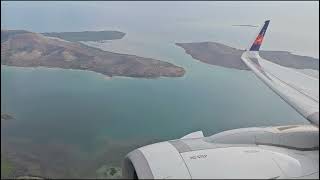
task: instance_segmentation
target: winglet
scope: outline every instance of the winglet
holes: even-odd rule
[[[255,39],[249,50],[250,51],[259,51],[261,45],[263,41],[264,36],[270,21],[271,20],[269,20],[265,21],[265,22],[259,33]]]

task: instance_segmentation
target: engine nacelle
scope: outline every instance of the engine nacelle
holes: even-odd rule
[[[300,126],[287,126],[256,128],[246,128],[227,131],[222,132],[209,137],[203,137],[202,132],[195,132],[176,140],[161,142],[139,148],[129,153],[124,160],[123,171],[123,177],[130,179],[189,179],[193,178],[197,179],[216,178],[224,179],[229,178],[260,178],[264,179],[279,178],[319,177],[319,131],[317,127],[306,125]]]

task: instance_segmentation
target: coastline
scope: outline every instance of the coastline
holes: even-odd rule
[[[39,67],[84,70],[99,73],[109,77],[116,76],[122,76],[140,78],[154,79],[160,77],[183,77],[185,73],[184,67],[180,67],[168,62],[150,58],[135,56],[137,55],[124,54],[105,51],[95,47],[89,46],[84,43],[76,42],[62,41],[58,38],[50,38],[40,34],[22,31],[6,31],[2,30],[1,33],[5,38],[1,45],[2,49],[1,58],[2,59],[1,64],[3,65],[21,67]]]
[[[221,43],[213,42],[192,42],[190,43],[175,43],[175,45],[183,49],[186,54],[190,55],[193,59],[207,64],[219,66],[229,68],[241,70],[250,70],[241,60],[241,55],[245,50],[235,48]],[[285,51],[260,51],[260,56],[264,58],[269,61],[285,67],[299,69],[309,69],[319,71],[319,59],[314,58],[309,56],[304,56],[292,54],[291,52]]]

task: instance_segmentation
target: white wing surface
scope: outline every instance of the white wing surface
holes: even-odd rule
[[[241,58],[244,63],[267,85],[283,99],[314,125],[319,126],[319,77],[314,76],[304,73],[299,70],[282,66],[271,62],[260,57],[259,54],[259,49],[262,43],[264,35],[268,26],[270,21],[266,21],[252,45],[249,50],[248,50],[243,53]]]

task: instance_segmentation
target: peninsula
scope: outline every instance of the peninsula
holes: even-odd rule
[[[205,63],[230,68],[242,70],[249,70],[247,66],[241,61],[241,56],[244,50],[242,50],[227,46],[219,43],[213,42],[196,42],[194,43],[176,43],[176,45],[184,49],[186,53],[190,55],[195,59]],[[283,51],[260,51],[260,56],[270,61],[280,65],[292,68],[301,69],[311,69],[319,71],[319,60],[311,57],[296,55]]]
[[[96,41],[113,40],[120,39],[124,37],[125,35],[125,33],[118,31],[85,31],[81,32],[58,32],[40,33],[42,34],[49,37],[55,37],[69,41],[75,42],[80,41]]]
[[[121,76],[147,78],[168,77],[180,77],[184,75],[185,71],[183,68],[170,63],[150,58],[146,58],[133,55],[115,53],[101,50],[101,49],[90,47],[79,42],[73,42],[54,37],[49,37],[42,34],[30,32],[22,30],[1,30],[1,64],[3,65],[25,67],[36,67],[40,66],[47,67],[53,67],[67,69],[76,69],[93,71],[99,73],[109,76]]]

